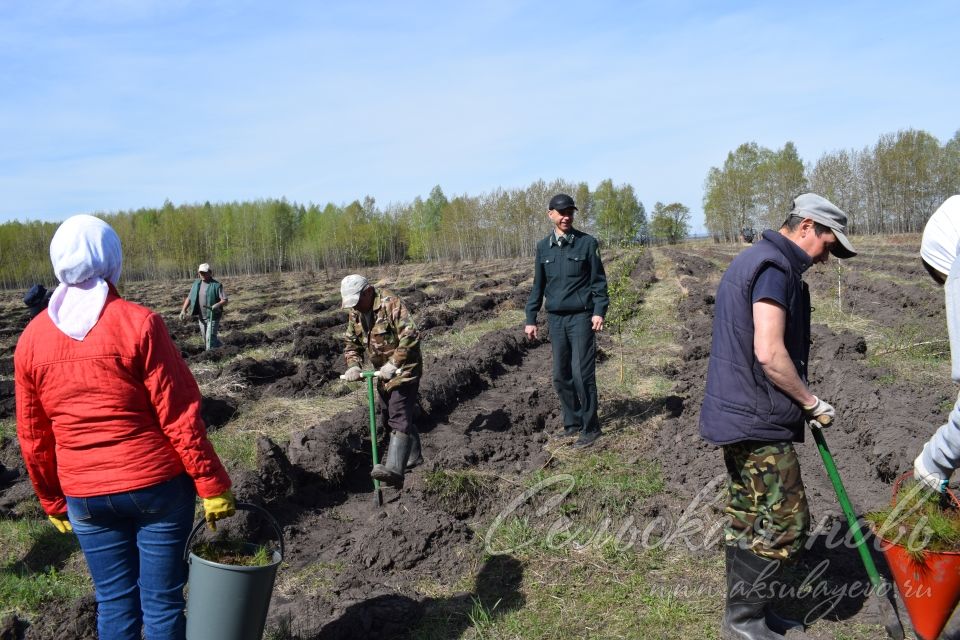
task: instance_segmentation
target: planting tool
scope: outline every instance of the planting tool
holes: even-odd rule
[[[933,640],[939,636],[960,599],[960,551],[934,551],[926,549],[919,553],[913,552],[905,546],[886,539],[879,535],[880,545],[900,592],[916,633],[921,640]],[[902,481],[913,475],[912,470],[900,476],[894,484],[893,493],[894,505]],[[960,501],[948,488],[946,492],[956,506],[960,507]]]
[[[889,637],[895,640],[904,640],[904,632],[893,598],[893,590],[887,581],[880,575],[866,546],[859,522],[852,507],[820,427],[811,424],[811,431],[840,504],[846,518],[857,549],[876,595],[882,620]],[[826,425],[832,420],[826,416],[818,416],[817,420]]]
[[[374,371],[364,371],[360,374],[366,381],[369,416],[372,457],[372,464],[377,465],[379,461],[377,442],[376,422],[375,413],[375,402],[373,382],[373,378],[378,376],[378,372]],[[373,479],[375,498],[375,504],[379,507],[383,505],[383,497],[379,479]],[[345,376],[341,374],[340,378],[346,380]]]

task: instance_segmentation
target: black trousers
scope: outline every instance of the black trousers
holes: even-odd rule
[[[415,432],[413,418],[418,396],[419,379],[403,384],[389,391],[385,390],[382,384],[376,384],[377,393],[379,400],[378,405],[380,416],[380,422],[383,428],[388,428],[406,434],[411,434]]]
[[[553,383],[560,399],[565,427],[578,426],[584,432],[596,431],[600,429],[598,417],[598,399],[595,370],[596,358],[596,338],[592,328],[592,315],[588,312],[571,314],[548,314],[548,320],[553,358]]]

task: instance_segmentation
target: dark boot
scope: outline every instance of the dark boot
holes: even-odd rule
[[[385,463],[375,465],[371,472],[371,477],[396,488],[402,488],[406,464],[414,438],[404,433],[392,431]]]
[[[765,609],[765,620],[769,628],[778,633],[786,635],[788,631],[793,630],[803,631],[805,627],[802,621],[788,618],[779,615],[768,605]],[[796,638],[807,637],[804,635],[797,635],[791,634],[789,638]]]
[[[422,454],[420,434],[414,425],[410,425],[413,430],[410,434],[413,439],[409,455],[406,462],[406,470],[410,470],[423,463],[424,461]]]
[[[602,435],[602,431],[599,428],[592,431],[581,431],[579,437],[572,447],[576,449],[581,449],[589,447]]]
[[[785,636],[771,629],[766,620],[766,609],[775,594],[774,589],[780,584],[776,580],[781,562],[761,557],[748,550],[728,545],[726,549],[726,565],[727,591],[726,608],[722,624],[721,637],[725,640],[779,640]]]

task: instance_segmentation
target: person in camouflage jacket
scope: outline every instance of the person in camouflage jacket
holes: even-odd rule
[[[419,433],[413,420],[423,366],[419,342],[419,331],[413,318],[401,299],[386,289],[377,290],[362,275],[352,274],[343,279],[341,284],[342,306],[348,310],[348,322],[344,338],[345,344],[344,355],[348,369],[343,377],[349,381],[361,380],[362,364],[365,356],[376,370],[378,403],[381,424],[389,427],[391,432],[386,461],[382,464],[375,461],[371,476],[392,486],[402,487],[405,471],[423,462]]]

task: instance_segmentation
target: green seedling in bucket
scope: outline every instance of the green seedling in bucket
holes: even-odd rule
[[[878,536],[888,541],[901,544],[919,561],[923,560],[925,553],[932,551],[960,551],[960,509],[943,504],[943,496],[910,479],[900,485],[893,503],[886,508],[868,513],[864,516]]]
[[[950,490],[944,497],[915,482],[904,482],[913,472],[900,476],[894,485],[891,507],[865,515],[880,540],[880,545],[905,604],[917,636],[922,640],[933,640],[939,636],[960,599],[960,509],[960,503]],[[943,503],[946,496],[953,504]]]
[[[238,541],[226,540],[201,543],[192,548],[192,552],[199,557],[214,563],[241,566],[265,566],[271,563],[273,559],[273,551],[265,545],[252,545]]]

